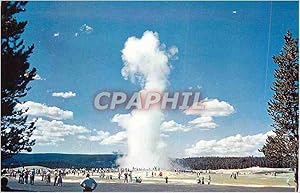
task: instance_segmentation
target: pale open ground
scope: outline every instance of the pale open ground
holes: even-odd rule
[[[118,173],[106,173],[106,175],[113,175],[113,180],[105,179],[101,179],[97,173],[92,176],[99,184],[99,187],[97,187],[97,191],[293,191],[294,186],[293,177],[293,172],[288,169],[258,168],[253,168],[234,170],[210,170],[210,174],[208,171],[202,171],[201,176],[205,178],[205,185],[200,185],[196,183],[197,173],[185,172],[163,171],[163,177],[158,176],[159,172],[155,170],[156,176],[152,177],[151,176],[152,171],[148,171],[148,176],[146,176],[147,171],[133,171],[133,177],[141,177],[143,180],[142,184],[134,183],[123,184],[123,179],[117,179]],[[80,191],[79,182],[84,178],[83,174],[77,175],[67,175],[63,180],[64,184],[63,187],[54,187],[41,181],[41,176],[36,176],[36,186],[27,185],[19,184],[13,179],[10,180],[10,186],[19,190],[42,191]],[[230,178],[230,173],[239,171],[239,175],[237,179]],[[207,186],[207,181],[209,174],[211,177],[211,184]],[[168,175],[169,184],[165,184],[165,176]],[[276,176],[269,174],[273,172],[276,171]],[[290,185],[287,184],[289,178]]]

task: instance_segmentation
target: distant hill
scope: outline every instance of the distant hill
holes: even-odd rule
[[[2,161],[1,164],[2,167],[14,167],[25,166],[36,165],[43,166],[51,168],[73,168],[71,167],[78,168],[91,168],[95,167],[100,168],[104,168],[115,167],[115,162],[119,155],[113,154],[96,154],[92,155],[80,154],[69,154],[49,153],[45,153],[29,154],[21,153],[16,155],[9,159]]]

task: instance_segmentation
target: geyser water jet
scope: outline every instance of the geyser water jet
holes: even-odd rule
[[[143,168],[150,168],[157,167],[166,168],[169,166],[166,151],[166,146],[160,137],[160,128],[161,124],[164,119],[164,115],[161,109],[157,106],[153,106],[149,109],[135,109],[130,114],[116,115],[118,117],[114,117],[115,122],[116,122],[127,131],[128,149],[127,155],[119,159],[118,162],[120,166],[130,168],[134,167]],[[158,35],[156,32],[146,31],[140,39],[135,37],[129,37],[125,43],[124,48],[122,51],[122,59],[124,63],[124,66],[121,71],[123,76],[127,81],[128,77],[133,83],[138,82],[142,87],[140,92],[143,96],[148,92],[155,91],[162,94],[168,83],[168,76],[170,72],[170,68],[169,59],[177,53],[172,48],[172,52],[167,51],[164,45],[160,43]],[[142,103],[144,102],[142,98]]]

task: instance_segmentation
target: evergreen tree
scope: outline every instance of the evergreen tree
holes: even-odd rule
[[[24,47],[24,42],[21,38],[21,35],[24,31],[27,21],[18,22],[15,16],[15,14],[25,11],[24,7],[27,2],[16,2],[2,1],[1,4],[1,158],[5,159],[23,150],[30,151],[35,142],[36,141],[30,139],[33,131],[35,129],[34,122],[30,123],[27,122],[27,116],[24,115],[25,111],[15,109],[16,104],[20,103],[20,99],[25,96],[30,88],[26,85],[33,79],[36,74],[36,68],[29,69],[28,59],[33,50],[34,46],[33,45],[27,48]]]
[[[278,56],[273,56],[274,61],[278,66],[274,73],[275,81],[271,89],[275,92],[272,98],[268,104],[268,113],[272,118],[273,122],[272,126],[274,130],[275,135],[269,136],[266,141],[266,143],[261,150],[268,159],[273,162],[284,162],[289,164],[295,171],[295,178],[296,188],[298,191],[298,154],[299,142],[298,127],[299,109],[298,105],[299,95],[299,65],[298,40],[294,39],[291,33],[289,31],[284,37],[284,44],[283,49]]]

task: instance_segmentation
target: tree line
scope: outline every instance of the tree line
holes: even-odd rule
[[[291,163],[287,162],[272,162],[267,159],[264,157],[254,157],[251,156],[247,157],[193,157],[178,159],[175,160],[177,164],[178,164],[186,168],[187,168],[195,170],[207,170],[228,169],[239,169],[253,167],[259,166],[260,167],[281,168],[289,168],[291,167]]]

